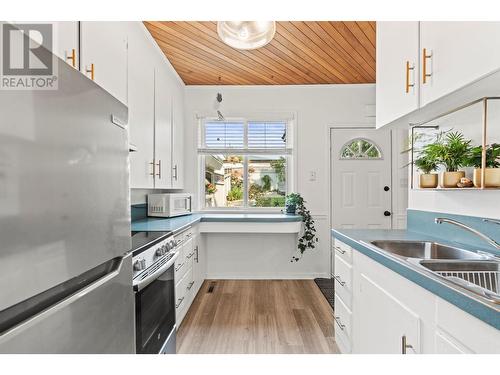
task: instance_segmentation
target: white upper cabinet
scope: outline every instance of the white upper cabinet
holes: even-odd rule
[[[377,63],[376,76],[376,118],[377,128],[382,126],[418,108],[419,102],[418,68],[419,62],[419,22],[377,22],[376,59]]]
[[[500,22],[446,22],[377,22],[377,34],[376,123],[378,128],[400,119],[407,126],[412,117],[417,118],[422,111],[408,115],[432,103],[433,108],[430,112],[445,112],[451,109],[442,98],[459,90],[450,100],[461,101],[478,99],[476,92],[466,90],[470,84],[500,69]]]
[[[128,84],[129,89],[128,98],[130,143],[136,147],[136,151],[130,153],[131,173],[131,187],[136,188],[154,188],[153,164],[154,160],[154,66],[152,59],[144,58],[148,53],[148,41],[144,27],[141,23],[131,23],[128,35],[129,35]]]
[[[184,107],[184,91],[182,88],[176,90],[176,94],[173,98],[173,104],[172,117],[173,121],[172,126],[172,188],[181,189],[184,187],[184,174],[183,176],[184,169],[183,165],[184,155],[183,156],[184,148],[184,115],[183,111]]]
[[[53,35],[54,49],[53,51],[57,56],[65,61],[76,69],[79,69],[79,57],[80,53],[79,48],[79,22],[75,21],[58,21],[52,22],[53,28]]]
[[[421,85],[421,106],[425,105],[478,79],[500,68],[500,22],[420,22],[420,47],[422,70]],[[424,84],[423,75],[424,64],[428,75]],[[424,49],[426,50],[426,58],[423,54]]]
[[[80,56],[81,62],[81,71],[101,86],[116,98],[127,105],[127,22],[94,22],[80,22],[80,28],[81,50]]]
[[[164,69],[155,69],[155,108],[154,112],[155,122],[154,149],[154,156],[155,162],[154,166],[155,180],[155,188],[172,188],[172,168],[171,164],[172,152],[172,96],[170,90],[168,76]]]

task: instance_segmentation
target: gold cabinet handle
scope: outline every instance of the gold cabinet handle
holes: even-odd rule
[[[89,70],[87,67],[86,72],[86,73],[90,73],[90,77],[93,81],[94,80],[95,70],[94,65],[92,62],[91,67]]]
[[[410,71],[412,71],[415,69],[414,65],[410,65],[410,61],[406,61],[406,79],[405,92],[408,93],[409,93],[410,89],[411,88],[415,86],[415,84],[414,83],[410,84]]]
[[[407,349],[414,349],[413,346],[407,343],[407,339],[406,335],[403,335],[401,338],[401,354],[407,354]]]
[[[158,176],[159,179],[161,179],[161,160],[158,160],[158,163],[156,164],[158,167],[158,173],[155,175]]]
[[[152,162],[151,162],[148,164],[152,166],[152,171],[153,172],[149,173],[149,175],[154,176],[155,176],[155,165],[154,161]]]
[[[76,49],[73,48],[71,54],[71,55],[66,57],[66,60],[71,60],[71,64],[75,69],[76,65]]]
[[[431,54],[427,54],[427,49],[423,47],[422,62],[423,81],[423,85],[427,83],[427,78],[432,76],[432,73],[428,73],[427,70],[427,60],[431,58],[432,56],[432,52]]]

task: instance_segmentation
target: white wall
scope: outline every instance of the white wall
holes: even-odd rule
[[[320,240],[318,249],[309,252],[293,269],[294,276],[301,277],[327,276],[329,269],[329,243],[330,239],[329,208],[330,207],[328,174],[329,160],[329,127],[333,125],[340,126],[361,126],[374,125],[374,118],[366,116],[366,106],[375,104],[375,86],[371,84],[361,85],[272,86],[187,86],[185,100],[185,161],[186,175],[185,186],[187,191],[197,193],[198,170],[196,154],[197,130],[198,122],[195,115],[215,115],[214,105],[216,95],[219,91],[223,96],[223,102],[220,109],[225,117],[238,117],[247,114],[283,112],[296,114],[297,138],[296,168],[297,172],[296,191],[302,193],[315,220]],[[266,247],[257,237],[253,241],[243,236],[234,236],[229,240],[224,240],[223,236],[207,235],[212,237],[208,239],[208,259],[212,251],[224,255],[237,246],[239,252],[255,252],[255,245]],[[286,261],[290,254],[290,239],[276,239],[271,242],[274,252],[281,245],[286,256],[281,260]],[[310,171],[316,172],[316,181],[309,181]],[[282,265],[288,270],[289,263]],[[238,264],[236,260],[234,266],[237,270]]]

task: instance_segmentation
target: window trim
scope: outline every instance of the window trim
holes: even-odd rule
[[[248,206],[248,157],[256,155],[272,155],[283,156],[287,159],[286,176],[286,195],[295,192],[297,172],[297,163],[296,159],[297,151],[297,135],[296,131],[297,123],[295,114],[276,117],[276,114],[271,114],[268,119],[265,115],[242,117],[244,116],[232,117],[226,117],[226,121],[242,121],[246,124],[249,122],[287,122],[287,129],[291,132],[292,139],[290,147],[285,149],[271,149],[261,150],[245,149],[243,154],[244,162],[244,203],[243,207],[206,207],[205,192],[205,156],[223,151],[224,154],[233,153],[238,154],[239,149],[209,149],[199,147],[204,144],[204,135],[203,122],[216,121],[217,117],[197,117],[198,121],[198,135],[196,151],[198,163],[198,204],[199,210],[208,213],[212,212],[217,213],[233,213],[238,212],[242,213],[246,212],[255,213],[276,213],[281,212],[285,207],[252,207]],[[247,126],[245,126],[245,146],[247,143]]]

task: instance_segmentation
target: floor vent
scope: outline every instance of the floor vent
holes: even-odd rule
[[[216,283],[215,282],[211,282],[213,283],[210,283],[207,293],[213,293]]]

